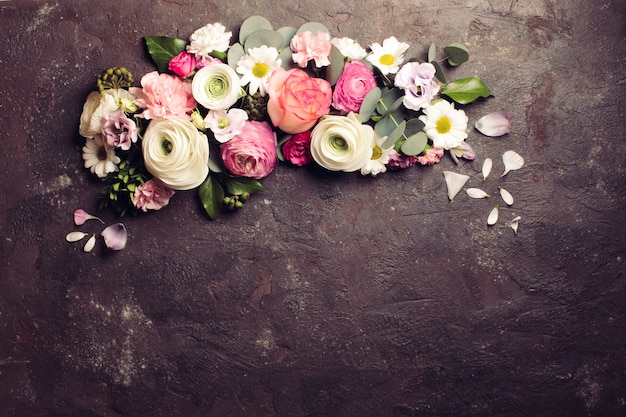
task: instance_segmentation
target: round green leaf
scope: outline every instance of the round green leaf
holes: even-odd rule
[[[378,101],[381,97],[381,89],[378,87],[374,87],[365,97],[360,107],[359,116],[363,123],[367,122],[371,117],[378,103]]]
[[[271,23],[264,17],[260,16],[251,16],[242,23],[240,30],[239,37],[239,41],[243,46],[250,34],[260,30],[273,30]]]
[[[418,155],[422,153],[427,143],[427,135],[423,132],[419,132],[416,134],[408,137],[406,141],[402,145],[400,149],[405,155],[413,156]]]
[[[469,59],[469,50],[465,45],[455,42],[444,48],[444,52],[448,58],[448,63],[452,66],[456,66],[461,64],[465,62]]]
[[[380,137],[390,136],[395,129],[400,125],[403,120],[403,116],[402,111],[396,110],[396,112],[390,113],[385,116],[380,120],[376,124],[374,128],[377,135]]]
[[[405,131],[406,125],[406,121],[402,120],[402,122],[389,134],[387,138],[382,145],[382,148],[385,149],[392,147],[396,142],[399,138],[403,136]]]
[[[388,91],[384,93],[379,101],[376,109],[379,114],[384,115],[394,111],[393,106],[396,101],[400,98],[402,98],[404,94],[402,89],[397,88],[393,88]]]
[[[345,64],[345,60],[339,49],[332,45],[330,54],[329,58],[330,64],[327,71],[326,75],[330,84],[335,85],[338,80],[343,72]]]
[[[242,45],[238,43],[235,43],[229,48],[227,57],[227,61],[229,66],[236,70],[238,61],[245,55],[245,52]]]
[[[428,51],[427,60],[429,62],[435,61],[437,60],[435,43],[431,43],[431,44]]]
[[[308,31],[315,35],[319,32],[329,33],[329,31],[323,24],[316,22],[308,22],[304,24],[297,30],[297,33],[302,33]]]
[[[410,136],[422,131],[424,127],[424,123],[420,120],[418,118],[414,118],[409,120],[408,120],[406,125],[405,134],[406,136]]]
[[[283,43],[283,36],[279,32],[272,30],[258,30],[248,36],[244,44],[244,49],[246,52],[253,48],[258,47],[265,45],[269,47],[275,47],[278,51]]]
[[[293,52],[288,48],[286,48],[279,52],[279,57],[281,60],[281,66],[284,70],[288,70],[291,69],[292,59]]]
[[[282,27],[277,30],[277,32],[281,34],[283,37],[283,43],[280,48],[279,50],[286,49],[290,48],[290,42],[292,37],[296,34],[297,30],[296,28],[292,27]]]
[[[431,63],[435,68],[436,72],[435,73],[435,77],[441,82],[446,84],[446,80],[445,73],[442,67],[438,61],[431,61]]]

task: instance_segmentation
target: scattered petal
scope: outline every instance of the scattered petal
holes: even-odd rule
[[[499,211],[499,207],[496,205],[491,211],[488,217],[487,222],[488,225],[493,225],[497,222],[498,218]]]
[[[99,221],[104,224],[104,222],[99,218],[95,216],[89,214],[83,210],[81,209],[76,209],[74,213],[74,221],[76,225],[81,225],[85,223],[88,220],[94,219]]]
[[[490,196],[486,192],[481,189],[477,188],[467,188],[466,192],[471,198],[475,198],[477,199],[489,197]]]
[[[516,235],[518,231],[519,221],[521,218],[520,216],[516,216],[510,223],[510,225],[513,230]]]
[[[468,175],[460,174],[449,171],[443,171],[448,191],[448,197],[451,202],[465,184],[470,178]]]
[[[505,176],[509,171],[520,169],[524,164],[524,160],[517,152],[510,150],[503,153],[502,157],[504,164],[505,170],[501,176]]]
[[[485,181],[490,173],[492,168],[493,162],[491,158],[486,158],[483,163],[482,170],[483,177],[483,181]]]
[[[501,187],[499,187],[499,191],[502,198],[505,203],[510,206],[511,205],[512,205],[514,201],[513,197],[508,191]]]
[[[503,111],[497,111],[484,116],[475,123],[475,128],[484,135],[492,137],[501,136],[511,132],[511,119],[507,112]]]
[[[96,243],[96,236],[97,235],[93,234],[86,243],[83,249],[84,252],[90,252],[94,247]]]
[[[69,242],[76,242],[82,240],[86,235],[87,237],[87,233],[79,232],[71,232],[66,235],[66,240]]]
[[[121,250],[125,248],[127,240],[127,231],[125,227],[122,223],[118,223],[107,227],[103,230],[101,234],[103,237],[106,245],[109,249],[114,250]]]

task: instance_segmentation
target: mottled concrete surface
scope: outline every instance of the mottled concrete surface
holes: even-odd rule
[[[2,149],[0,191],[0,416],[152,417],[173,416],[626,416],[625,251],[625,8],[624,1],[542,0],[344,1],[340,2],[160,0],[91,1],[7,1],[0,2],[0,25],[4,40],[0,53]],[[253,199],[243,211],[210,223],[192,191],[178,193],[166,210],[124,220],[130,234],[129,246],[120,253],[109,254],[100,246],[90,255],[64,240],[77,207],[96,213],[98,183],[82,166],[78,118],[95,76],[108,66],[125,65],[138,76],[153,69],[140,41],[143,35],[189,36],[198,27],[217,21],[234,30],[251,14],[264,14],[278,27],[313,20],[325,24],[333,34],[356,38],[365,45],[393,35],[412,44],[409,56],[424,55],[430,43],[464,42],[471,50],[470,62],[452,72],[452,77],[479,75],[492,89],[495,97],[466,108],[471,121],[489,112],[506,108],[513,116],[513,133],[499,140],[469,133],[478,160],[456,166],[448,157],[435,167],[364,178],[356,174],[328,175],[315,170],[281,167],[263,182],[270,191]],[[495,159],[494,173],[483,186],[491,191],[504,184],[517,200],[501,213],[502,222],[488,228],[485,217],[498,198],[471,200],[463,193],[450,204],[441,172],[447,170],[473,175],[470,185],[481,185],[480,168],[486,156]],[[500,179],[501,153],[513,148],[527,160],[525,167]],[[516,215],[523,217],[517,237],[506,223]],[[112,211],[98,212],[108,224],[117,220]],[[87,224],[82,230],[100,232],[99,224]]]

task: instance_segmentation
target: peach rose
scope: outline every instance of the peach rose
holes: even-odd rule
[[[287,71],[283,70],[275,70],[269,80],[268,85],[269,100],[267,106],[268,113],[274,126],[289,134],[300,133],[310,129],[320,117],[329,113],[332,99],[332,90],[330,85],[326,80],[311,77],[302,70],[296,68]]]

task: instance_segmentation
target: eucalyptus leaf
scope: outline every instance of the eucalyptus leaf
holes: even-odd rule
[[[260,30],[273,30],[271,23],[264,17],[255,15],[244,20],[240,28],[239,38],[239,42],[244,46],[248,37],[253,33]]]
[[[243,46],[239,43],[235,43],[229,48],[227,57],[227,61],[229,65],[235,70],[239,61],[245,54]]]
[[[392,112],[395,110],[393,106],[396,101],[404,96],[403,90],[397,88],[393,88],[383,94],[376,107],[376,111],[383,116]]]
[[[275,47],[278,51],[283,43],[283,36],[279,32],[272,30],[259,30],[254,32],[248,36],[244,44],[244,50],[248,51],[253,48],[258,47],[265,45],[269,47]]]
[[[435,77],[441,82],[445,84],[447,82],[444,70],[438,61],[434,60],[430,62],[435,68]]]
[[[380,137],[390,136],[393,131],[397,128],[402,121],[404,121],[402,112],[396,109],[396,112],[388,114],[376,123],[374,128],[377,135]]]
[[[253,178],[243,177],[235,177],[227,175],[223,175],[221,178],[225,191],[230,195],[240,195],[246,192],[252,194],[256,192],[265,192],[266,190],[259,181]]]
[[[285,161],[284,156],[282,152],[282,148],[285,143],[293,136],[291,135],[286,135],[280,139],[277,143],[276,148],[277,156],[280,161],[283,162]]]
[[[220,154],[218,146],[211,146],[209,154],[208,166],[210,171],[215,173],[219,173],[223,172],[223,163]]]
[[[469,52],[468,48],[464,45],[458,42],[454,42],[444,48],[444,52],[448,58],[448,63],[452,66],[456,66],[461,64],[465,62],[469,59]]]
[[[330,64],[326,73],[327,80],[331,85],[335,85],[338,80],[343,72],[345,65],[345,59],[343,55],[338,48],[331,44],[331,49],[329,57]]]
[[[392,147],[400,137],[404,134],[406,126],[406,121],[402,120],[402,122],[389,134],[387,138],[382,145],[382,148],[385,149]]]
[[[450,82],[441,89],[441,94],[447,96],[459,104],[468,104],[473,102],[479,98],[488,98],[491,94],[490,90],[478,77],[469,77]]]
[[[422,131],[424,127],[424,122],[423,122],[417,118],[413,118],[413,119],[408,120],[406,125],[405,134],[406,136],[410,136]]]
[[[429,62],[436,61],[437,59],[436,52],[436,48],[435,43],[431,43],[431,44],[428,51],[427,60]]]
[[[375,110],[379,100],[381,97],[381,90],[379,87],[375,87],[369,91],[362,102],[360,107],[359,116],[363,123],[367,122],[371,117]]]
[[[423,132],[419,132],[414,135],[408,137],[407,139],[402,145],[400,149],[406,155],[413,156],[418,155],[423,152],[426,146],[427,142],[427,135]]]
[[[279,50],[290,48],[290,42],[292,38],[297,32],[297,28],[293,27],[282,27],[277,30],[278,34],[279,32],[283,37],[283,43],[280,48]]]
[[[224,191],[222,187],[219,183],[213,176],[209,175],[199,188],[199,196],[202,204],[206,212],[212,220],[216,219],[221,214],[224,196]]]
[[[285,48],[279,52],[279,57],[281,60],[281,68],[285,70],[287,70],[291,69],[292,57],[293,53],[290,48]]]
[[[184,40],[176,38],[163,36],[148,36],[144,38],[149,53],[160,74],[168,71],[168,65],[171,59],[186,49],[186,43]]]
[[[309,31],[313,35],[315,36],[318,32],[329,33],[329,30],[322,24],[318,22],[308,22],[299,27],[296,33],[301,33]]]

